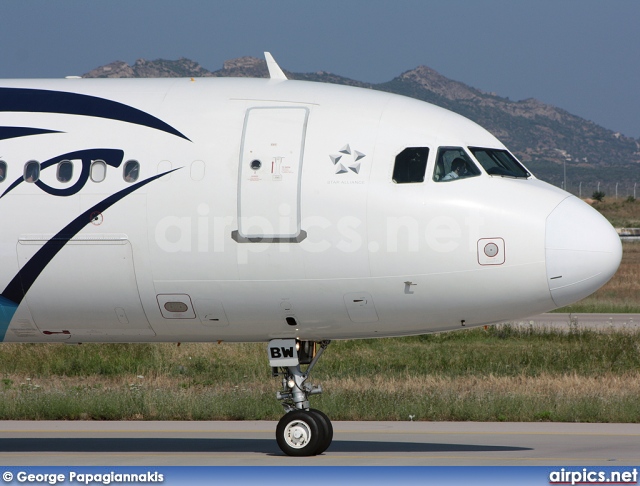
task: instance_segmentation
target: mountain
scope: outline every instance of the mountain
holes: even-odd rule
[[[117,61],[95,69],[83,75],[84,78],[143,78],[166,77],[209,77],[214,75],[212,73],[201,66],[197,62],[182,58],[176,61],[164,60],[147,61],[143,59],[139,59],[131,66],[125,62]]]
[[[531,98],[517,101],[473,88],[461,82],[452,80],[425,66],[419,66],[385,83],[375,84],[365,83],[322,71],[311,73],[294,73],[285,71],[290,79],[342,84],[386,91],[416,98],[449,109],[475,121],[490,131],[517,155],[539,178],[560,186],[563,180],[565,167],[567,172],[568,188],[577,192],[579,183],[583,183],[589,195],[595,188],[597,183],[602,183],[602,188],[612,194],[614,184],[619,183],[625,186],[628,194],[640,172],[640,141],[609,130],[566,111]],[[249,57],[243,57],[225,62],[221,70],[210,72],[194,61],[184,58],[175,61],[163,60],[147,61],[141,58],[131,66],[124,62],[116,62],[92,70],[82,77],[269,77],[265,60]]]

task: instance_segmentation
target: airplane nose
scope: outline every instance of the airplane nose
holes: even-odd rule
[[[553,301],[559,307],[575,302],[593,293],[610,279],[618,268],[622,255],[622,246],[619,236],[609,222],[599,213],[587,204],[572,195],[564,200],[548,215],[546,222],[546,263],[548,283]]]

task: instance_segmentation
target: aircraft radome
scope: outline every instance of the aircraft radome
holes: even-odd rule
[[[619,265],[622,247],[615,231],[599,213],[572,195],[535,178],[493,135],[468,119],[428,103],[374,90],[289,80],[267,52],[270,79],[221,78],[5,80],[0,83],[0,291],[0,339],[6,342],[268,342],[269,365],[282,377],[283,390],[277,394],[286,411],[276,430],[277,443],[287,455],[321,454],[332,441],[332,425],[324,413],[309,408],[309,396],[322,391],[309,383],[309,373],[331,340],[415,335],[483,325],[545,312],[586,297],[608,281]]]

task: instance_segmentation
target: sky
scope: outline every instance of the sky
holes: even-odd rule
[[[0,0],[2,42],[0,46],[0,78],[52,78],[83,74],[95,68],[119,60],[132,64],[141,57],[147,60],[189,58],[212,71],[222,68],[223,61],[243,56],[262,57],[264,51],[270,51],[283,69],[295,72],[327,71],[357,80],[374,83],[387,81],[422,64],[450,78],[513,100],[533,98],[561,108],[617,132],[636,138],[640,135],[640,1],[631,0],[259,0]]]

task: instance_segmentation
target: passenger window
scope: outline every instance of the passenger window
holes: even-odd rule
[[[7,175],[7,165],[5,161],[0,160],[0,183],[4,181],[6,179]]]
[[[461,147],[440,147],[438,153],[436,164],[434,171],[433,180],[437,182],[449,181],[476,176],[480,175],[480,171]]]
[[[33,183],[39,180],[40,172],[40,163],[36,161],[28,161],[25,165],[23,177],[26,182]]]
[[[91,166],[90,175],[92,181],[98,183],[104,181],[106,177],[106,163],[101,160],[94,160]]]
[[[392,178],[394,182],[399,184],[408,183],[419,183],[424,182],[429,149],[425,147],[413,147],[404,149],[401,153],[396,156],[393,174]]]
[[[57,177],[58,181],[64,183],[68,182],[72,179],[73,173],[73,163],[68,160],[63,160],[58,164],[57,173]]]
[[[130,160],[125,163],[123,171],[123,177],[126,182],[134,182],[138,179],[139,175],[139,163],[134,160]]]

